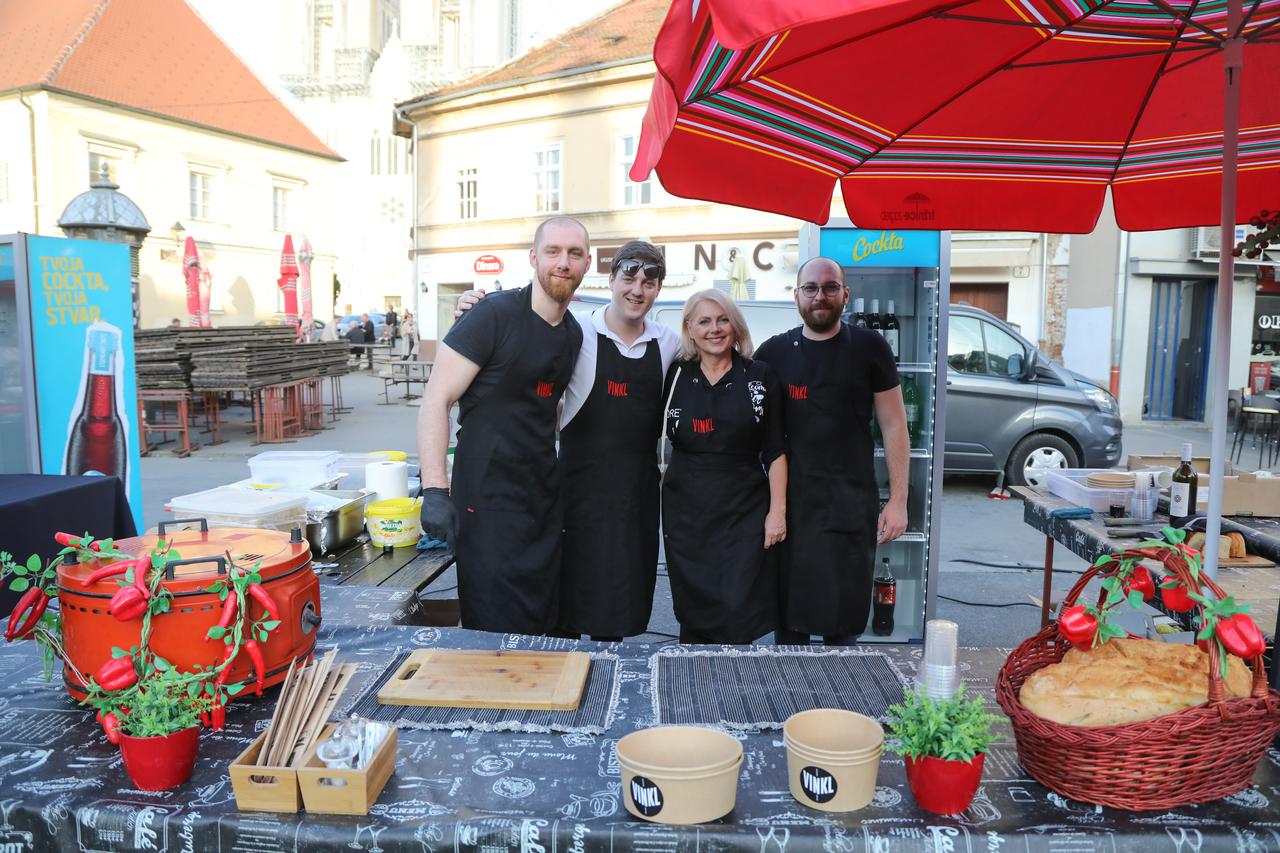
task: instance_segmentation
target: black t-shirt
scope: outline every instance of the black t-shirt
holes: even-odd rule
[[[874,331],[842,324],[841,333],[820,342],[803,337],[801,327],[773,337],[757,348],[756,357],[772,366],[784,388],[788,440],[792,447],[791,459],[801,468],[809,464],[824,468],[843,463],[862,476],[870,476],[873,451],[870,423],[874,413],[874,395],[900,385],[892,350],[882,336]]]
[[[451,349],[479,366],[480,371],[460,400],[460,418],[465,419],[467,413],[497,385],[513,360],[519,356],[522,339],[515,333],[520,323],[526,321],[525,312],[531,312],[527,287],[515,290],[505,290],[486,297],[460,317],[446,335],[443,342]],[[574,354],[581,346],[582,332],[572,313],[566,312],[560,324],[550,330],[550,338],[561,345],[567,336],[573,339]]]

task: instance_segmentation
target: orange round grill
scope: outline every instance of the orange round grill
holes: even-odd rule
[[[162,586],[173,595],[171,611],[153,617],[152,649],[183,671],[197,664],[215,665],[224,650],[223,642],[206,640],[207,630],[217,624],[221,609],[219,596],[204,591],[227,573],[228,559],[237,567],[256,569],[280,610],[283,623],[262,646],[268,687],[282,681],[293,659],[305,660],[313,651],[321,614],[320,587],[312,568],[308,542],[293,542],[289,533],[246,528],[221,528],[208,531],[178,531],[162,537],[170,544],[170,560]],[[57,575],[64,647],[71,665],[87,677],[111,657],[113,646],[127,649],[139,643],[141,620],[121,623],[109,611],[111,598],[120,587],[120,577],[105,578],[88,587],[85,579],[108,562],[61,566]],[[148,535],[118,541],[119,550],[136,557],[148,555],[162,536]],[[234,682],[253,678],[253,668],[243,653],[234,662],[229,681]],[[69,691],[75,698],[84,698],[78,682],[69,672],[63,674]],[[253,601],[248,617],[256,619],[262,615],[262,607]]]

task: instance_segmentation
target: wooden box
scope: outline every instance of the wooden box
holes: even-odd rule
[[[262,811],[286,813],[297,813],[301,805],[297,768],[259,766],[255,764],[266,736],[265,730],[253,743],[232,762],[229,769],[238,809],[242,811]]]
[[[360,769],[329,769],[316,755],[317,750],[337,726],[329,724],[324,729],[317,741],[309,748],[297,770],[297,776],[306,810],[310,813],[365,815],[376,800],[395,769],[397,754],[397,731],[394,725],[373,756],[368,766]]]

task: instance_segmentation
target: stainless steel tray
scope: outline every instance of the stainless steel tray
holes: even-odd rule
[[[321,555],[348,543],[363,531],[365,502],[371,493],[367,490],[317,489],[313,491],[345,502],[316,520],[314,515],[309,513],[306,529],[306,536],[314,554]]]

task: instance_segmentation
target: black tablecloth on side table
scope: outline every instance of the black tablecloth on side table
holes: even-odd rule
[[[0,476],[0,551],[7,551],[19,560],[25,560],[33,553],[47,560],[62,548],[53,539],[55,532],[63,531],[79,535],[89,532],[97,538],[122,538],[136,535],[136,529],[123,485],[117,477],[19,474]],[[5,589],[0,595],[0,616],[9,614],[18,596]]]

